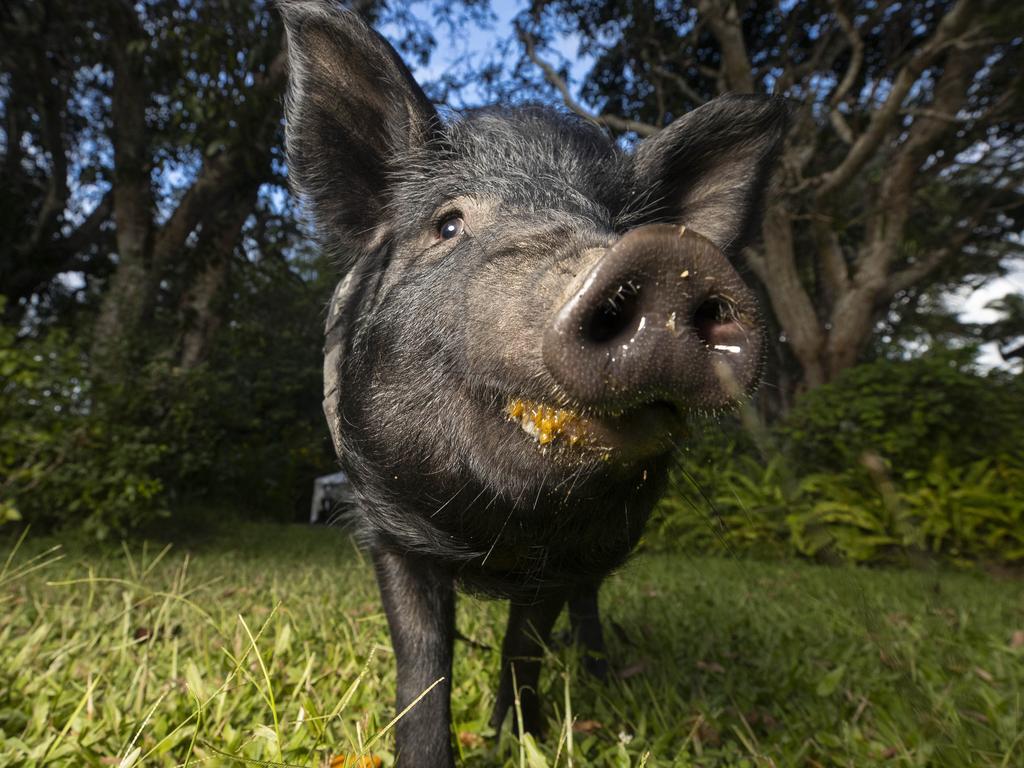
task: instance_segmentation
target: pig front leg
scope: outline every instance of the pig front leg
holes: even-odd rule
[[[372,553],[397,663],[397,713],[403,710],[439,679],[444,680],[432,688],[395,726],[397,763],[400,768],[450,768],[454,763],[450,732],[451,715],[450,702],[454,628],[455,593],[452,579],[418,558],[378,549]]]
[[[570,597],[568,603],[571,627],[574,640],[583,650],[583,666],[586,671],[601,680],[607,679],[608,666],[598,604],[599,583],[578,588]]]
[[[565,603],[565,595],[557,595],[529,605],[511,604],[507,628],[502,648],[502,664],[497,696],[491,719],[491,725],[495,730],[499,730],[509,709],[514,706],[516,687],[518,687],[523,720],[522,725],[523,731],[538,735],[543,732],[538,687],[541,657],[543,653],[543,644],[547,643],[553,625]]]

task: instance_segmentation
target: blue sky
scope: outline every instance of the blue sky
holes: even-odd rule
[[[528,7],[528,3],[522,0],[492,0],[490,6],[493,16],[492,21],[485,26],[471,25],[451,36],[444,25],[435,26],[434,31],[438,44],[427,66],[418,66],[411,62],[413,71],[418,81],[425,83],[437,80],[447,71],[469,59],[473,61],[482,61],[495,54],[498,46],[514,38],[513,19]],[[554,62],[569,64],[571,85],[578,86],[591,67],[591,60],[579,53],[579,38],[575,34],[557,38],[546,55]],[[433,23],[429,4],[421,2],[413,5],[410,10],[416,16],[428,24]],[[464,97],[469,104],[480,103],[484,100],[483,93],[470,87]],[[398,30],[391,25],[383,25],[380,30],[393,41],[399,35]]]

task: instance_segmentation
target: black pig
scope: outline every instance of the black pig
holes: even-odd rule
[[[728,262],[758,228],[762,198],[787,118],[781,100],[738,96],[718,99],[686,115],[627,155],[593,124],[546,107],[481,109],[449,122],[441,119],[395,51],[354,14],[321,2],[281,2],[288,32],[290,82],[287,100],[287,149],[292,183],[303,198],[324,246],[337,256],[345,273],[329,309],[324,404],[337,452],[358,493],[360,537],[372,553],[397,659],[397,707],[404,708],[435,681],[444,679],[395,726],[401,766],[451,766],[450,697],[456,586],[512,600],[492,724],[499,728],[514,698],[512,671],[521,690],[524,729],[539,731],[539,647],[564,605],[596,672],[604,663],[596,594],[603,578],[629,556],[665,481],[674,441],[687,413],[725,408],[754,388],[760,368],[762,332],[755,300]]]

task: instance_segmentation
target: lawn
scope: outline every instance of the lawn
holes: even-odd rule
[[[458,628],[475,643],[458,643],[453,696],[454,725],[461,763],[468,766],[965,766],[1024,766],[1024,583],[1013,578],[939,570],[902,572],[641,554],[601,592],[614,679],[602,684],[578,674],[572,648],[555,642],[542,681],[549,712],[549,734],[537,743],[516,740],[509,721],[497,740],[486,730],[505,609],[500,603],[461,599]],[[340,530],[251,524],[220,535],[165,544],[92,545],[46,539],[29,537],[0,576],[0,765],[328,765],[362,753],[392,763],[390,732],[394,669],[370,566]],[[14,547],[9,536],[1,546],[0,565]]]

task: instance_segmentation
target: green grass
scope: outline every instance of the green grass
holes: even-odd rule
[[[452,706],[462,765],[562,765],[578,766],[1024,766],[1024,583],[975,573],[877,571],[642,554],[602,591],[611,661],[620,676],[603,685],[576,673],[572,649],[554,647],[542,680],[550,720],[548,737],[537,744],[517,741],[508,724],[497,741],[485,729],[498,665],[497,652],[458,643]],[[188,544],[96,548],[75,542],[44,555],[53,541],[29,538],[0,576],[0,765],[327,765],[331,756],[368,752],[391,764],[393,661],[370,567],[340,531],[246,525],[227,535]],[[460,599],[459,629],[472,639],[497,649],[506,608],[500,603]]]

